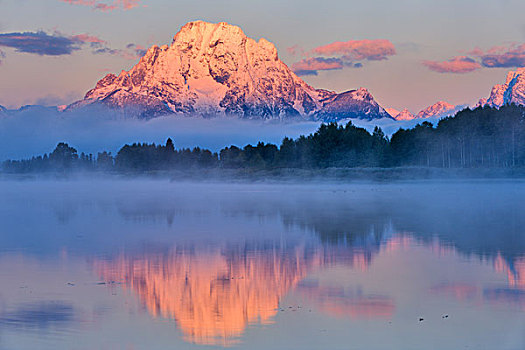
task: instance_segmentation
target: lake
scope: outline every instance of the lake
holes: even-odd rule
[[[196,183],[138,179],[106,180],[59,180],[0,181],[0,349],[6,349],[303,349],[525,349],[525,182],[518,180],[433,181],[382,183]]]

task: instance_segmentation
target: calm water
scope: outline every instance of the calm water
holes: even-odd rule
[[[0,349],[201,349],[205,348],[264,349],[525,349],[525,183],[488,181],[445,183],[347,184],[343,185],[199,184],[125,180],[119,181],[48,181],[0,182]]]

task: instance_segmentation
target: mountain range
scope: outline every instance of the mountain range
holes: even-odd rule
[[[389,114],[396,120],[403,121],[417,119],[425,119],[435,117],[443,117],[455,114],[458,111],[466,107],[463,105],[453,105],[444,101],[440,101],[422,110],[415,115],[413,114],[406,108],[400,112],[395,109],[391,108],[386,109]]]
[[[497,84],[492,89],[489,98],[483,98],[473,107],[486,106],[499,108],[498,107],[510,104],[525,105],[525,67],[521,67],[507,73],[506,82],[503,84]],[[392,108],[386,108],[386,110],[394,119],[402,121],[404,120],[423,119],[434,117],[443,117],[455,114],[458,111],[468,107],[467,105],[453,105],[444,101],[440,101],[422,110],[415,116],[406,109],[401,112]]]
[[[172,45],[152,46],[134,67],[117,75],[109,74],[97,82],[96,86],[85,94],[84,98],[67,106],[54,107],[28,106],[21,107],[18,111],[71,111],[103,107],[121,112],[126,116],[147,119],[167,114],[204,117],[231,116],[247,119],[310,120],[327,122],[354,119],[372,120],[387,118],[402,121],[450,116],[468,105],[453,105],[442,100],[414,114],[407,109],[401,111],[391,108],[383,108],[365,87],[340,93],[312,87],[305,82],[280,60],[275,46],[263,38],[258,41],[247,37],[239,27],[224,23],[208,23],[201,20],[185,24],[173,38]],[[476,106],[498,107],[512,103],[525,105],[525,67],[508,72],[505,84],[494,85],[488,99],[481,99]],[[0,117],[14,112],[0,106]]]
[[[96,84],[95,88],[87,92],[83,100],[71,104],[65,110],[72,110],[89,106],[104,105],[143,118],[148,118],[164,114],[198,115],[203,116],[231,115],[251,119],[273,119],[294,118],[329,121],[351,118],[367,119],[390,118],[389,114],[378,104],[367,90],[362,88],[341,93],[314,88],[307,84],[279,59],[275,45],[262,38],[258,42],[247,37],[240,28],[223,22],[217,24],[200,21],[185,24],[175,36],[171,45],[153,46],[130,71],[123,71],[118,75],[108,74]]]

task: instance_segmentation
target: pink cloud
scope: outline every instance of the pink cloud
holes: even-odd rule
[[[423,64],[431,70],[440,73],[467,73],[481,68],[481,64],[477,62],[473,59],[466,56],[458,56],[446,61],[431,61],[429,60],[423,61]]]
[[[481,64],[485,67],[492,68],[503,67],[507,68],[514,67],[521,67],[525,66],[525,43],[519,44],[514,43],[508,46],[495,46],[489,49],[485,52],[477,48],[476,54],[481,60]]]
[[[291,56],[302,55],[304,54],[304,49],[298,45],[296,45],[286,48],[286,50]]]
[[[354,60],[384,60],[388,58],[388,56],[395,55],[396,51],[394,46],[390,41],[385,39],[371,40],[366,39],[364,40],[352,40],[345,42],[335,42],[322,46],[313,49],[312,52],[319,55],[341,55]]]
[[[141,0],[114,0],[111,2],[99,0],[60,0],[60,1],[68,3],[72,5],[78,5],[87,6],[91,7],[96,10],[107,11],[111,11],[120,8],[127,10],[134,8],[138,6]]]
[[[83,43],[94,43],[101,44],[105,43],[105,41],[95,36],[93,36],[86,34],[80,34],[72,36],[72,39]]]
[[[343,62],[340,58],[335,58],[311,57],[313,58],[307,58],[293,64],[291,67],[294,72],[299,75],[317,75],[318,70],[335,70],[343,68]]]
[[[97,4],[92,7],[97,10],[100,10],[104,12],[111,11],[117,9],[118,7],[114,5],[109,5],[101,3]]]

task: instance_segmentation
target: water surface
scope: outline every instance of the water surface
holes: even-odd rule
[[[43,181],[0,181],[0,349],[205,349],[209,348],[266,349],[525,349],[525,182],[515,181],[436,182],[378,184],[199,184],[141,180]]]

